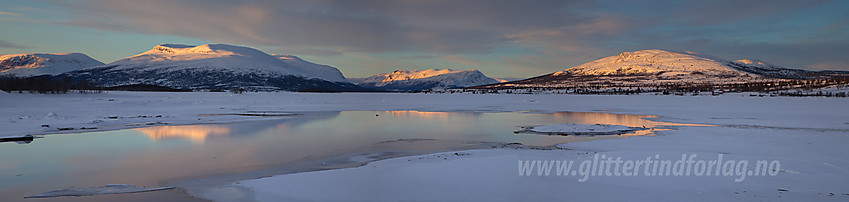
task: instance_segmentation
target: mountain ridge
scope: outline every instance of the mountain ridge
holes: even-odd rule
[[[43,75],[56,75],[67,72],[96,66],[105,64],[94,59],[83,53],[25,53],[21,54],[12,54],[0,55],[0,75],[4,76],[27,77]]]
[[[223,44],[207,44],[196,46],[177,44],[160,44],[145,52],[107,64],[121,66],[115,70],[124,69],[133,69],[142,66],[165,66],[173,70],[182,67],[204,67],[217,70],[247,70],[257,72],[284,75],[300,76],[307,78],[316,78],[336,82],[348,82],[337,68],[311,63],[298,59],[299,61],[310,64],[292,65],[274,56],[252,48]],[[314,66],[323,70],[319,72],[309,70],[306,66]]]

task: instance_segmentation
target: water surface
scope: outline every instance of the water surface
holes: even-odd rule
[[[586,124],[609,124],[653,128],[675,124],[646,120],[654,116],[572,112],[546,113],[513,112],[501,113],[399,111],[344,111],[340,112],[314,112],[304,113],[291,119],[220,124],[159,126],[113,131],[48,135],[29,144],[0,143],[0,195],[3,201],[21,200],[25,196],[72,187],[91,187],[109,184],[129,184],[152,187],[171,181],[260,170],[342,154],[366,151],[405,151],[430,152],[476,148],[481,142],[522,143],[528,145],[544,146],[572,142],[651,134],[651,129],[621,136],[558,136],[513,134],[521,126],[528,126],[567,123]],[[186,197],[175,191],[156,194],[134,194],[127,196],[64,197],[46,200],[103,200],[157,200],[163,198]]]

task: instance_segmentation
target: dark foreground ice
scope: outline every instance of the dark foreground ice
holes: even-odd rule
[[[47,198],[51,197],[72,196],[89,196],[105,194],[118,194],[131,193],[146,192],[172,189],[175,187],[162,187],[148,188],[141,186],[130,185],[124,184],[109,184],[109,185],[98,187],[76,188],[71,188],[51,191],[35,195],[24,197],[27,198]]]

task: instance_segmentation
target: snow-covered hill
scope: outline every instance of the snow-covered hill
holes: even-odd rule
[[[781,67],[757,60],[745,59],[733,61],[692,52],[678,52],[653,49],[630,52],[625,52],[618,55],[606,57],[587,63],[550,74],[522,80],[490,85],[476,88],[487,89],[544,88],[565,89],[570,89],[574,92],[584,93],[588,92],[627,91],[683,89],[689,90],[719,88],[732,88],[740,90],[781,90],[803,86],[814,87],[811,83],[803,80],[818,79],[830,79],[834,82],[841,82],[849,77],[849,71],[814,71]],[[773,85],[779,82],[779,86]]]
[[[849,73],[845,71],[815,71],[782,67],[758,60],[744,59],[732,61],[692,52],[678,52],[653,49],[630,52],[624,52],[616,56],[607,57],[554,73],[555,76],[566,74],[576,76],[612,76],[635,75],[654,75],[661,77],[694,78],[698,79],[718,77],[724,78],[737,77],[793,79],[809,79]]]
[[[105,86],[112,86],[134,84],[148,84],[185,89],[217,89],[240,88],[259,90],[297,90],[312,89],[335,90],[350,90],[359,88],[347,81],[338,69],[325,65],[315,64],[290,55],[270,55],[252,48],[222,44],[210,44],[195,46],[176,44],[161,44],[146,52],[101,66],[89,68],[78,71],[68,73],[69,76],[86,79]]]
[[[741,76],[748,73],[739,71],[727,65],[728,61],[708,56],[700,55],[696,53],[688,52],[683,53],[653,49],[630,52],[624,52],[616,56],[611,56],[587,63],[555,73],[555,75],[563,74],[582,75],[643,75],[652,74],[660,76],[668,76],[698,74],[714,76]]]
[[[0,76],[7,76],[26,77],[44,75],[55,75],[67,72],[95,66],[105,64],[81,53],[57,53],[53,54],[45,53],[30,53],[26,54],[16,54],[0,55]]]
[[[426,70],[397,70],[388,74],[380,74],[373,76],[367,78],[357,85],[365,87],[394,91],[415,91],[431,89],[445,89],[466,87],[499,83],[500,81],[486,76],[478,70],[457,71],[449,69],[428,69]]]

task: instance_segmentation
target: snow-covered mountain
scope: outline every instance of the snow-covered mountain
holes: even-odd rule
[[[431,89],[443,89],[458,88],[499,83],[500,81],[486,76],[478,70],[457,71],[449,69],[428,69],[426,70],[397,70],[388,74],[378,74],[367,78],[358,84],[363,87],[374,88],[393,91],[415,91]]]
[[[624,52],[618,55],[603,58],[554,73],[528,79],[492,85],[480,88],[519,88],[542,87],[581,89],[624,87],[632,88],[637,87],[667,87],[671,86],[684,87],[719,85],[730,85],[750,83],[761,83],[803,79],[824,79],[849,77],[849,71],[814,71],[781,67],[757,60],[745,59],[732,61],[692,52],[678,52],[653,49],[630,52]]]
[[[94,67],[67,73],[68,76],[85,79],[106,86],[113,86],[135,84],[148,84],[183,89],[220,89],[241,88],[257,90],[287,90],[294,91],[308,89],[339,90],[360,90],[362,89],[348,82],[338,69],[325,65],[315,64],[290,55],[270,55],[255,49],[246,47],[222,44],[208,44],[197,46],[174,44],[161,44],[146,52],[110,63],[102,66]]]
[[[709,56],[705,56],[690,52],[681,53],[654,49],[629,52],[624,52],[616,56],[611,56],[587,63],[555,73],[555,75],[565,74],[578,75],[649,75],[668,76],[698,74],[713,76],[739,76],[747,74],[727,65],[727,61]]]
[[[771,64],[759,60],[743,59],[741,60],[731,61],[726,64],[738,70],[747,72],[767,77],[789,79],[807,79],[826,78],[847,76],[849,71],[840,71],[832,70],[812,71],[808,70],[787,68]]]
[[[789,79],[810,79],[834,74],[847,73],[843,71],[814,71],[781,67],[758,60],[744,59],[732,61],[692,52],[678,52],[652,49],[630,52],[625,52],[618,55],[607,57],[554,73],[555,76],[560,75],[586,76],[590,75],[599,76],[649,75],[655,75],[659,77],[695,78],[700,79],[718,77],[722,78],[743,77],[759,77]]]
[[[287,65],[296,68],[305,75],[314,75],[318,78],[330,81],[339,82],[348,82],[340,71],[336,68],[326,65],[322,65],[309,62],[302,59],[298,57],[293,55],[283,54],[272,54],[272,55]]]
[[[81,53],[57,53],[53,54],[47,53],[30,53],[26,54],[14,54],[0,55],[0,76],[7,76],[26,77],[44,75],[55,75],[67,72],[95,66],[105,64]]]

